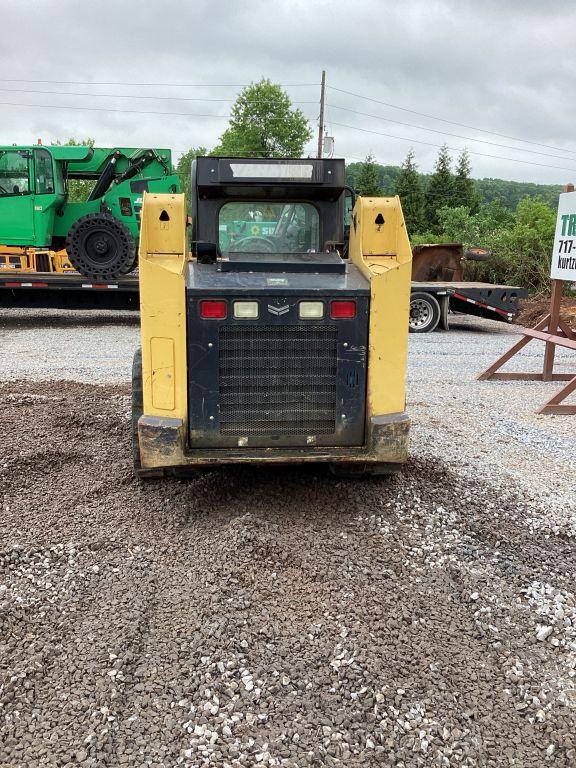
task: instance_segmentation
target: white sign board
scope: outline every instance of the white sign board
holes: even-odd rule
[[[569,192],[560,194],[551,269],[551,278],[567,281],[576,282],[576,192]]]

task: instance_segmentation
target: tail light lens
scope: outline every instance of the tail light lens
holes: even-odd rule
[[[226,302],[222,300],[204,300],[200,302],[200,316],[204,319],[225,319],[227,315],[227,309]]]
[[[350,319],[355,317],[356,313],[356,302],[351,300],[337,300],[331,302],[330,309],[331,319]]]

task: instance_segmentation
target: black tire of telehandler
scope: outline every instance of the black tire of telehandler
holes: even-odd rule
[[[136,245],[133,235],[123,222],[107,212],[88,214],[78,219],[71,227],[68,233],[65,246],[69,260],[77,271],[84,276],[92,279],[101,280],[113,279],[128,273],[134,269],[137,260]]]
[[[143,412],[142,358],[142,353],[139,347],[133,356],[132,377],[131,420],[131,440],[134,472],[137,477],[141,479],[147,479],[163,477],[166,473],[162,470],[147,470],[142,468],[138,434],[138,421]]]

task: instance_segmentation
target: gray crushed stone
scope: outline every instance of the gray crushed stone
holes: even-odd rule
[[[411,461],[400,478],[341,481],[318,469],[221,469],[192,481],[136,482],[130,470],[127,374],[138,327],[108,318],[78,328],[58,326],[59,348],[44,345],[45,362],[26,356],[26,380],[0,382],[2,441],[0,449],[0,766],[169,768],[273,766],[518,767],[576,765],[576,621],[572,420],[533,415],[552,385],[478,384],[473,375],[513,341],[512,329],[475,321],[447,334],[411,337],[409,408],[414,420]],[[31,319],[19,343],[31,354],[35,327]],[[549,460],[533,461],[546,448]],[[12,334],[2,325],[2,342]]]

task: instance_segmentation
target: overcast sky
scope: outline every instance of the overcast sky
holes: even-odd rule
[[[93,137],[99,145],[171,147],[177,156],[191,146],[214,147],[226,125],[229,108],[241,86],[265,76],[283,85],[317,130],[319,87],[322,68],[327,71],[327,127],[335,139],[335,156],[357,161],[370,152],[383,164],[399,164],[412,145],[421,171],[431,171],[440,143],[470,150],[474,175],[552,183],[576,182],[576,42],[576,2],[525,0],[355,0],[349,3],[332,0],[193,0],[187,2],[104,0],[1,0],[3,40],[0,49],[0,143],[11,144]]]

